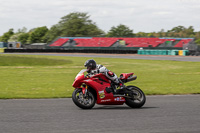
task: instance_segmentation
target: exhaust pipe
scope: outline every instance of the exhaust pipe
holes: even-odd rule
[[[128,77],[125,81],[125,83],[128,82],[132,81],[137,79],[137,76],[136,75]]]

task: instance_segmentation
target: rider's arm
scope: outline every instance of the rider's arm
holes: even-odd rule
[[[99,72],[97,73],[101,73],[106,74],[109,70],[105,67],[101,65],[100,65],[98,69]]]
[[[119,82],[119,80],[116,74],[109,70],[105,67],[101,65],[101,67],[99,69],[99,73],[104,73],[102,74],[107,75],[105,76],[114,82],[114,83],[118,84]]]

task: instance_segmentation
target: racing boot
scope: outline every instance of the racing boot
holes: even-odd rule
[[[121,80],[119,78],[119,85],[118,83],[119,89],[116,90],[116,93],[119,94],[123,94],[124,93],[123,88],[124,90],[125,86]]]

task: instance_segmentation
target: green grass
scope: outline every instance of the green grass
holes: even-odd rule
[[[0,55],[0,99],[7,98],[53,98],[70,97],[74,89],[72,85],[74,78],[79,71],[85,67],[83,65],[86,60],[91,58],[83,57],[45,56],[27,55]],[[105,66],[114,72],[118,75],[122,73],[134,72],[139,78],[135,81],[127,83],[127,85],[135,85],[139,87],[148,95],[152,95],[159,94],[163,95],[170,94],[200,94],[200,62],[191,62],[169,61],[138,60],[130,59],[97,58],[93,58],[100,64]]]
[[[28,57],[22,56],[24,57],[10,56],[2,56],[0,60],[1,62],[0,61],[0,66],[48,66],[61,65],[69,63],[71,63],[71,60],[65,61],[67,60],[58,60],[46,58]]]

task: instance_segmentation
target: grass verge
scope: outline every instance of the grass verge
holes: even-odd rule
[[[72,85],[74,78],[79,71],[85,67],[83,65],[86,60],[91,58],[85,57],[66,57],[48,56],[26,55],[0,55],[0,99],[17,98],[57,98],[70,97],[74,89]],[[138,77],[138,80],[125,84],[128,85],[135,85],[139,87],[148,95],[155,95],[159,94],[163,95],[172,94],[200,94],[200,72],[199,65],[200,67],[200,62],[191,62],[169,61],[140,60],[130,59],[97,58],[93,58],[100,64],[104,65],[110,70],[114,72],[118,75],[122,73],[134,72]]]

